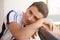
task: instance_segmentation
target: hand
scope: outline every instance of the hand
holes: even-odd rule
[[[53,30],[53,22],[52,21],[45,18],[41,18],[43,19],[40,19],[33,23],[28,26],[32,26],[36,29],[37,29],[43,26],[44,28],[51,30]],[[43,24],[44,24],[45,25],[43,25]]]
[[[52,20],[44,19],[44,22],[42,26],[47,29],[52,30],[53,30],[53,21]]]

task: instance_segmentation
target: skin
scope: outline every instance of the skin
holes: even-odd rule
[[[26,40],[33,35],[34,35],[35,31],[36,33],[38,29],[39,28],[44,24],[42,23],[49,24],[50,26],[50,27],[45,27],[46,25],[44,26],[47,30],[48,28],[50,31],[51,27],[50,29],[51,26],[51,25],[50,21],[47,21],[42,14],[42,12],[41,14],[35,6],[31,6],[33,7],[28,8],[24,14],[23,15],[23,21],[22,19],[23,23],[27,26],[23,28],[21,28],[21,25],[15,22],[10,22],[10,24],[8,26],[9,29],[13,35],[16,39],[17,40]]]

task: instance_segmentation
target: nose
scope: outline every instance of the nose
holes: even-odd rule
[[[31,21],[32,17],[29,17],[28,20]]]
[[[32,16],[27,18],[29,19],[27,20],[31,21],[32,20]]]

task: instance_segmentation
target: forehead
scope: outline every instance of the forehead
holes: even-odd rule
[[[34,16],[38,17],[39,18],[43,18],[43,17],[42,13],[38,11],[37,7],[33,6],[32,6],[27,10],[31,10]]]

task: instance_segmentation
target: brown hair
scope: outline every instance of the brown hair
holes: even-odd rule
[[[35,6],[37,7],[38,11],[42,13],[44,17],[47,17],[48,13],[48,9],[47,5],[43,2],[39,1],[41,2],[35,2],[30,6],[28,7]]]

